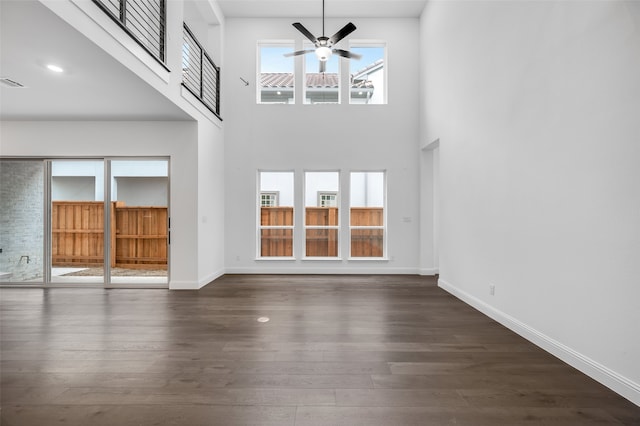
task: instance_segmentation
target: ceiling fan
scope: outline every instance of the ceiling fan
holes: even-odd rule
[[[303,55],[314,51],[319,61],[319,72],[324,73],[326,69],[326,63],[333,53],[346,58],[360,59],[361,55],[347,51],[347,50],[333,48],[333,46],[355,30],[356,26],[350,22],[337,32],[331,37],[326,37],[324,32],[325,30],[325,0],[322,1],[322,36],[316,37],[299,22],[291,24],[315,45],[315,49],[309,49],[297,51],[283,55],[287,57]]]

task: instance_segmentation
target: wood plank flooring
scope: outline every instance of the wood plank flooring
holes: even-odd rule
[[[229,275],[198,291],[66,289],[1,289],[1,402],[0,425],[7,426],[54,425],[110,426],[147,425],[365,425],[369,426],[434,425],[640,425],[640,408],[528,342],[438,288],[434,277],[400,276],[253,276]],[[258,317],[269,317],[269,322],[257,322]]]

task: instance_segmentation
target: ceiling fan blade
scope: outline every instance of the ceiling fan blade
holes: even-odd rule
[[[334,44],[338,43],[341,40],[355,30],[356,30],[356,26],[352,23],[350,22],[347,24],[335,34],[330,38],[331,43]]]
[[[357,60],[361,59],[362,55],[351,52],[341,49],[333,49],[332,52],[340,56],[352,59],[356,59]]]
[[[319,73],[325,73],[326,69],[326,61],[319,61]]]
[[[312,49],[308,49],[306,50],[294,51],[294,52],[282,54],[284,55],[282,56],[289,57],[302,55],[304,54],[314,52],[314,50]]]
[[[299,31],[312,42],[315,44],[317,43],[317,38],[300,23],[298,22],[297,22],[292,24]]]

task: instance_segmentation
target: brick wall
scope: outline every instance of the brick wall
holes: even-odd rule
[[[42,161],[22,161],[2,160],[0,164],[0,250],[0,272],[5,276],[0,276],[0,280],[16,282],[35,280],[42,281],[43,261],[43,193],[44,169]],[[26,258],[22,256],[29,256],[29,263]],[[9,272],[11,276],[4,275]]]

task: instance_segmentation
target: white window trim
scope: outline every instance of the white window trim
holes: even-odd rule
[[[256,204],[256,256],[254,260],[267,261],[286,261],[295,260],[296,246],[295,230],[296,224],[296,208],[295,185],[296,173],[292,170],[264,170],[258,169],[256,177],[258,200]],[[267,225],[263,226],[260,221],[261,217],[261,193],[277,193],[279,198],[279,191],[261,191],[261,173],[291,173],[293,176],[294,193],[293,208],[293,225],[281,226],[271,226]],[[261,256],[261,234],[263,229],[292,229],[292,256]]]

